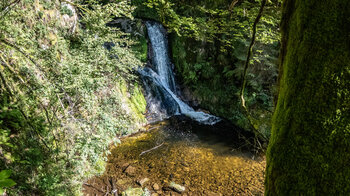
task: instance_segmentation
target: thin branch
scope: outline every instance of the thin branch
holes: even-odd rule
[[[253,26],[253,30],[251,42],[248,50],[247,57],[245,63],[243,75],[242,79],[243,81],[240,94],[243,108],[246,108],[245,103],[244,95],[244,91],[246,86],[247,81],[246,78],[247,72],[249,65],[250,58],[252,54],[252,50],[255,43],[256,38],[257,24],[259,23],[260,19],[262,16],[263,11],[266,4],[267,0],[262,0],[262,3],[258,14],[254,22]]]
[[[15,0],[12,2],[8,4],[10,5],[8,5],[3,8],[2,8],[1,12],[8,10],[10,7],[19,2],[21,1],[19,0]]]
[[[16,72],[9,64],[4,58],[2,54],[0,52],[0,56],[1,60],[5,63],[1,63],[4,65],[11,71],[9,72],[12,72],[15,76],[16,77],[21,81],[24,86],[28,88],[31,94],[34,94],[34,92],[32,88],[27,84],[26,83],[19,74],[20,73],[16,73]],[[49,113],[46,107],[40,102],[39,103],[40,105],[45,111],[46,116],[47,120],[51,126],[53,126],[51,121],[49,117]]]
[[[17,46],[13,43],[12,43],[9,41],[4,39],[0,39],[0,42],[4,43],[6,45],[11,47],[19,52],[32,62],[41,72],[45,72],[43,70],[37,62],[26,53],[23,51]]]
[[[242,80],[242,84],[240,93],[241,103],[250,124],[257,137],[264,139],[262,138],[264,138],[261,133],[258,132],[254,126],[252,122],[251,117],[245,103],[244,93],[247,81],[246,77],[250,59],[252,54],[253,47],[255,43],[256,38],[257,26],[262,16],[263,11],[265,6],[267,2],[267,0],[262,0],[258,15],[257,16],[255,19],[253,26],[253,30],[251,42],[248,49],[247,58],[245,62],[244,70]]]
[[[18,108],[19,112],[20,111],[22,115],[25,119],[27,123],[31,128],[38,136],[39,138],[48,150],[51,151],[51,147],[50,149],[49,147],[43,139],[43,138],[39,132],[37,130],[31,123],[31,122],[27,116],[22,109]],[[9,87],[5,78],[5,77],[2,72],[0,68],[0,76],[1,80],[3,83],[6,89],[11,97],[14,97],[14,95],[10,88]],[[2,59],[4,58],[0,55]]]
[[[163,141],[163,143],[148,150],[141,152],[139,156],[142,156],[144,154],[156,149],[160,147],[165,143]]]
[[[88,13],[89,13],[89,10],[83,7],[82,5],[73,3],[67,0],[63,0],[61,1],[69,4],[73,6],[74,7],[76,7]]]
[[[1,18],[5,16],[7,14],[11,7],[12,7],[16,4],[20,2],[20,0],[15,0],[8,5],[1,9],[3,10],[0,11],[1,13]]]
[[[8,85],[4,76],[2,73],[1,68],[0,69],[0,78],[5,88],[8,92],[10,96],[14,96],[13,95],[12,91]]]
[[[101,190],[90,184],[86,183],[82,184],[84,185],[93,189],[94,189],[99,192],[103,194],[105,193],[105,192]]]
[[[234,7],[235,7],[235,5],[240,1],[238,0],[233,0],[229,7],[229,11],[232,12]]]

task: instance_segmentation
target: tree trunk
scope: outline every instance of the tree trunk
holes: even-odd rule
[[[350,0],[284,0],[283,15],[281,26],[282,34],[282,45],[280,61],[280,72],[278,100],[272,123],[272,134],[267,152],[266,195],[348,195],[350,191]]]

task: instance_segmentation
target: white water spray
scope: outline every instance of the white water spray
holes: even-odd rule
[[[139,71],[143,78],[147,91],[152,91],[152,94],[158,98],[158,102],[153,99],[149,98],[148,102],[150,106],[149,109],[154,110],[150,112],[157,112],[161,118],[164,117],[164,108],[162,111],[161,107],[165,107],[167,115],[178,115],[182,114],[191,118],[199,122],[199,123],[212,125],[220,121],[221,119],[215,116],[202,112],[197,112],[191,107],[185,103],[178,97],[176,96],[175,89],[176,89],[175,84],[174,75],[172,69],[172,65],[170,61],[168,50],[168,45],[164,27],[160,24],[155,22],[146,22],[148,33],[149,38],[151,42],[153,54],[152,55],[152,60],[155,71],[149,68],[145,68]]]

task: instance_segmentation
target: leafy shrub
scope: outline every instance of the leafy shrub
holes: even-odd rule
[[[116,17],[127,17],[132,19],[131,15],[133,7],[125,0],[100,6],[95,0],[85,4],[75,1],[74,5],[76,13],[69,14],[59,2],[54,0],[42,1],[25,0],[15,3],[0,20],[0,72],[1,76],[0,85],[0,128],[1,132],[0,155],[0,168],[11,169],[16,186],[7,190],[12,195],[27,195],[31,194],[44,195],[71,195],[80,194],[81,185],[84,180],[103,171],[109,144],[118,142],[117,136],[135,131],[145,122],[143,115],[145,107],[145,102],[141,91],[138,87],[138,79],[133,73],[133,68],[142,64],[131,48],[134,42],[129,35],[116,28],[112,28],[105,25]],[[116,45],[108,51],[102,46],[108,41]],[[80,16],[81,20],[77,22],[77,18],[77,12]],[[72,17],[67,18],[64,14]],[[127,96],[131,93],[132,97]]]

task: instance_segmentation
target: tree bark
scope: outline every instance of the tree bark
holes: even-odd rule
[[[282,46],[280,60],[279,94],[277,104],[272,123],[272,133],[267,153],[266,188],[265,195],[348,195],[350,191],[350,0],[284,0],[283,13],[281,26],[282,34]]]

